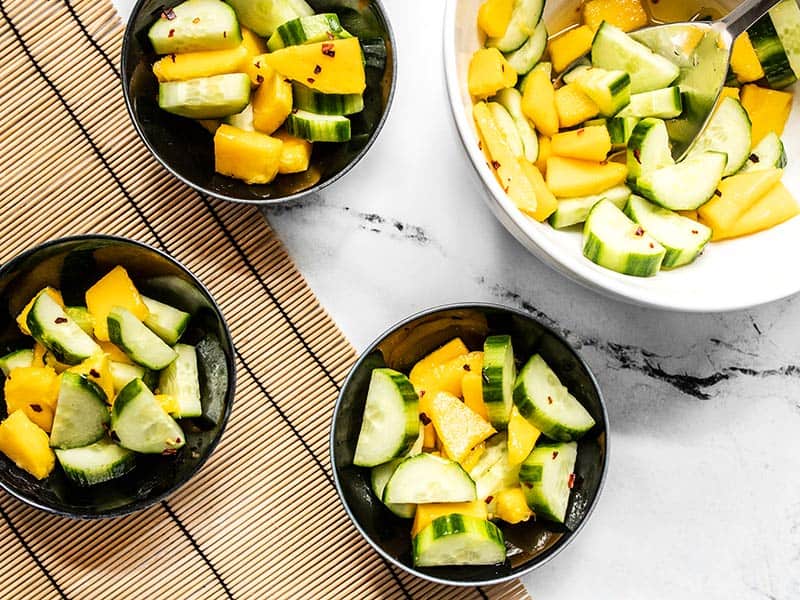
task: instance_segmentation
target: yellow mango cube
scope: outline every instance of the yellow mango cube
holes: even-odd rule
[[[411,532],[412,537],[431,523],[437,518],[452,514],[460,514],[483,519],[488,518],[487,505],[481,498],[474,501],[459,503],[434,503],[418,504]]]
[[[639,0],[590,0],[583,5],[583,22],[593,31],[597,31],[601,23],[605,21],[627,32],[645,27],[649,24],[647,13]]]
[[[291,112],[293,104],[292,85],[278,74],[274,74],[269,80],[265,80],[257,89],[252,98],[253,116],[253,125],[256,130],[265,134],[272,134],[283,124]]]
[[[254,56],[251,56],[246,63],[244,70],[250,78],[252,86],[257,86],[274,78],[279,76],[275,70],[268,64],[264,58],[267,55],[262,53]]]
[[[462,394],[462,382],[464,374],[470,372],[480,373],[483,365],[483,351],[474,351],[457,357],[446,362],[437,365],[430,369],[422,370],[410,374],[409,378],[420,396],[420,410],[430,402],[435,392],[445,391],[459,398]]]
[[[462,394],[465,405],[472,410],[482,418],[487,421],[489,420],[487,408],[483,399],[482,380],[481,374],[476,372],[469,372],[464,374],[462,381]]]
[[[535,69],[528,77],[523,95],[521,107],[523,112],[534,124],[536,129],[545,136],[550,137],[556,134],[559,128],[559,117],[555,101],[555,91],[549,75],[542,69]]]
[[[551,156],[547,161],[547,173],[546,178],[547,186],[556,197],[565,198],[597,194],[624,182],[627,176],[627,166],[619,163],[611,162],[595,162],[555,156]]]
[[[246,131],[224,124],[217,131],[214,137],[215,159],[215,170],[219,173],[242,180],[249,184],[263,184],[271,182],[278,174],[282,144],[281,140],[271,137],[266,134],[255,131]]]
[[[730,97],[736,100],[739,100],[740,91],[739,88],[733,87],[724,86],[721,91],[719,100],[718,101],[718,105],[725,97]]]
[[[153,71],[159,82],[181,81],[190,79],[230,73],[240,72],[249,56],[248,49],[243,45],[230,49],[166,55],[153,64]]]
[[[41,293],[46,293],[60,306],[64,309],[64,302],[60,291],[48,286],[35,295],[26,305],[16,318],[17,323],[21,331],[27,335],[31,335],[26,323],[27,317],[35,301]]]
[[[749,210],[756,202],[778,183],[784,172],[780,169],[766,169],[737,174],[723,179],[719,185],[717,193],[706,203],[697,209],[700,219],[715,232],[725,232],[730,230],[743,214]]]
[[[758,80],[764,77],[764,71],[750,40],[748,33],[744,31],[735,41],[733,45],[731,59],[731,68],[740,83],[746,83]]]
[[[132,280],[124,267],[117,265],[86,291],[85,297],[87,309],[95,320],[95,335],[99,340],[108,341],[107,317],[112,308],[116,306],[125,308],[141,320],[147,318],[149,312]]]
[[[477,22],[480,29],[484,31],[487,36],[497,38],[502,37],[505,33],[511,19],[514,4],[514,0],[485,0],[479,9]]]
[[[279,166],[279,174],[289,174],[303,172],[307,170],[309,166],[312,150],[312,143],[304,139],[296,137],[284,131],[279,131],[273,137],[280,139],[283,143],[281,150]]]
[[[593,161],[601,161],[605,160],[612,147],[610,136],[605,125],[583,127],[579,129],[558,133],[551,138],[551,151],[554,155]]]
[[[46,478],[53,470],[55,463],[55,455],[49,445],[49,439],[47,434],[44,430],[29,419],[23,411],[15,409],[0,425],[0,450],[20,468],[26,471],[39,480]]]
[[[429,422],[429,423],[424,424],[423,431],[423,447],[427,449],[432,449],[438,447],[438,442],[433,424]]]
[[[255,33],[246,27],[241,27],[242,39],[242,46],[244,46],[250,58],[261,54],[267,53],[268,51],[266,40]]]
[[[543,135],[538,135],[539,150],[539,154],[535,165],[543,175],[546,175],[547,159],[552,155],[551,138]]]
[[[582,25],[569,30],[550,41],[548,46],[553,69],[556,72],[560,72],[567,68],[573,62],[590,51],[594,35],[594,31],[588,25]]]
[[[523,171],[529,179],[534,190],[536,202],[535,206],[532,210],[521,207],[519,208],[527,215],[540,222],[544,221],[558,208],[558,201],[549,189],[542,174],[535,165],[527,161],[524,157],[520,157],[518,160]]]
[[[446,392],[438,392],[432,400],[430,418],[436,430],[437,437],[442,443],[443,448],[448,457],[457,462],[462,462],[472,448],[479,444],[496,432],[491,425],[468,407],[457,397]]]
[[[411,370],[409,377],[412,382],[416,379],[424,377],[423,373],[431,371],[460,356],[466,355],[469,351],[466,346],[460,338],[454,338],[448,342],[427,355],[418,361]]]
[[[265,62],[283,76],[323,93],[348,94],[361,94],[366,86],[364,66],[361,47],[357,37],[315,43],[290,46],[260,56]]]
[[[13,369],[6,378],[4,385],[4,393],[7,410],[9,414],[15,411],[22,411],[34,423],[47,432],[51,431],[55,408],[57,403],[60,379],[53,368],[32,366]]]
[[[471,95],[483,99],[493,95],[501,89],[515,86],[517,79],[517,74],[497,48],[481,48],[474,53],[470,61],[468,72],[468,87]]]
[[[107,403],[111,403],[115,395],[113,382],[113,378],[111,374],[109,356],[104,352],[99,352],[79,364],[69,368],[68,371],[82,375],[99,386],[105,394]]]
[[[540,431],[519,413],[515,405],[512,410],[508,425],[508,458],[509,464],[514,465],[521,464],[529,455],[540,435]]]
[[[495,516],[500,519],[508,523],[513,524],[519,523],[528,520],[533,514],[527,503],[524,493],[520,486],[509,488],[497,492],[496,501]]]
[[[793,93],[769,89],[750,84],[742,86],[741,95],[741,103],[747,112],[752,124],[751,135],[753,148],[757,145],[767,133],[773,132],[781,137],[792,107]]]
[[[578,125],[591,118],[596,117],[599,113],[599,106],[575,84],[568,84],[555,91],[555,103],[560,127],[566,128]]]
[[[784,222],[800,213],[800,207],[795,199],[784,185],[779,182],[764,195],[740,217],[736,222],[727,229],[713,229],[712,240],[719,240],[747,235],[770,228]]]

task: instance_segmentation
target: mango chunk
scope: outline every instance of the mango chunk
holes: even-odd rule
[[[488,514],[486,504],[481,498],[475,501],[460,503],[430,503],[417,505],[417,509],[412,527],[411,533],[412,537],[427,526],[437,518],[451,514],[461,514],[483,519],[488,518]]]
[[[143,301],[141,296],[124,267],[118,265],[105,275],[86,291],[85,297],[87,309],[92,315],[95,321],[95,337],[103,341],[109,341],[107,322],[108,315],[113,307],[119,306],[127,309],[135,315],[138,319],[143,320],[149,315],[149,311]]]
[[[55,455],[49,445],[49,439],[47,434],[44,430],[29,419],[23,411],[15,410],[0,425],[0,450],[20,468],[26,471],[39,480],[46,478],[53,470],[55,463]]]
[[[483,399],[482,381],[482,377],[480,373],[472,372],[464,373],[462,380],[462,394],[465,405],[472,410],[482,418],[487,421],[489,420],[488,414],[488,410]]]
[[[4,391],[7,412],[22,411],[34,423],[46,432],[51,431],[54,414],[59,390],[60,380],[55,370],[50,367],[42,367],[33,366],[13,369],[5,380]]]
[[[106,396],[106,401],[111,404],[115,394],[113,382],[113,378],[111,374],[109,358],[104,352],[98,352],[81,363],[67,369],[67,371],[83,375],[89,380],[94,382],[102,389]]]
[[[33,350],[33,358],[31,366],[40,367],[49,367],[53,369],[58,373],[62,373],[71,367],[69,365],[62,363],[49,351],[43,345],[38,342],[35,342]]]
[[[260,55],[268,52],[266,40],[247,28],[241,26],[242,40],[242,46],[244,46],[247,51],[249,57]]]
[[[46,293],[64,309],[64,302],[60,291],[48,286],[35,295],[26,305],[16,318],[17,323],[21,331],[27,335],[31,335],[26,323],[27,317],[35,301],[41,293]]]
[[[528,118],[532,120],[537,130],[545,136],[550,137],[556,134],[559,128],[559,115],[557,111],[555,99],[555,91],[550,77],[544,69],[535,69],[528,77],[522,99],[522,111]]]
[[[520,486],[509,488],[497,492],[495,514],[496,517],[508,523],[513,524],[528,520],[533,514],[527,503],[524,493]]]
[[[542,222],[546,220],[558,207],[558,201],[547,186],[544,177],[539,169],[533,164],[528,162],[523,156],[518,159],[520,166],[530,181],[534,191],[535,197],[535,206],[531,209],[519,206],[520,210],[537,221]]]
[[[312,143],[304,139],[296,137],[284,131],[279,131],[273,136],[283,142],[281,149],[280,159],[278,172],[281,174],[287,174],[303,172],[308,169],[310,161],[312,149]]]
[[[726,86],[722,88],[719,100],[718,101],[718,105],[725,97],[730,97],[736,100],[739,100],[740,93],[740,89],[736,87],[730,87]]]
[[[497,48],[481,48],[474,53],[470,61],[468,72],[468,87],[471,95],[482,99],[493,95],[499,90],[515,86],[517,79],[517,74]]]
[[[521,464],[529,455],[540,435],[540,431],[519,413],[515,405],[512,410],[508,425],[508,438],[507,442],[509,454],[508,457],[509,464],[514,465]]]
[[[773,132],[781,137],[791,110],[793,98],[792,93],[764,88],[751,84],[742,86],[741,95],[741,102],[748,114],[752,124],[751,135],[753,148],[757,145],[767,133]]]
[[[749,210],[764,194],[777,184],[784,172],[780,169],[767,169],[737,174],[723,179],[719,185],[717,193],[706,203],[697,210],[701,221],[719,235],[730,230],[743,214]]]
[[[731,59],[731,68],[736,75],[739,82],[746,83],[758,80],[764,77],[764,71],[750,40],[748,33],[744,31],[735,41],[733,45]]]
[[[582,123],[587,120],[597,116],[600,111],[596,103],[575,84],[568,84],[556,90],[554,95],[556,108],[559,120],[560,127],[565,128],[574,126]]]
[[[601,23],[605,21],[627,32],[649,25],[647,13],[639,0],[590,0],[583,5],[583,22],[594,31],[598,29]]]
[[[424,424],[423,433],[423,447],[426,449],[432,449],[437,447],[438,445],[435,429],[432,423],[428,422],[429,423]]]
[[[569,30],[553,39],[549,43],[549,52],[553,68],[555,72],[561,72],[573,62],[590,51],[594,35],[594,31],[588,25],[582,25]]]
[[[176,415],[180,413],[180,405],[176,397],[169,394],[156,394],[154,397],[164,411],[171,415]]]
[[[263,184],[271,182],[278,175],[282,142],[266,134],[255,131],[246,131],[224,124],[219,127],[214,137],[215,159],[215,169],[218,173],[243,180],[249,184]]]
[[[795,199],[784,185],[779,182],[745,212],[727,229],[719,228],[713,230],[712,241],[747,235],[770,228],[786,221],[800,213],[800,207]]]
[[[555,156],[551,156],[547,161],[547,173],[546,178],[547,186],[556,197],[565,198],[597,194],[624,182],[627,175],[627,165],[611,162],[595,162]]]
[[[366,87],[365,74],[361,47],[357,37],[308,44],[291,46],[260,56],[266,63],[282,75],[323,93],[350,94],[361,94]]]
[[[514,0],[485,0],[479,9],[477,22],[480,29],[484,31],[487,36],[497,38],[502,37],[505,33],[511,19],[514,4]]]
[[[257,86],[278,76],[277,72],[268,64],[264,58],[267,54],[258,54],[260,55],[251,56],[246,63],[244,70],[250,78],[252,86]]]
[[[562,132],[553,136],[551,140],[551,150],[554,155],[593,161],[604,161],[611,150],[612,145],[607,128],[603,125],[584,127],[576,130]]]
[[[462,462],[472,448],[479,444],[496,432],[492,426],[464,404],[458,397],[446,392],[439,392],[434,397],[431,404],[431,420],[436,430],[437,437],[442,443],[443,448],[448,457],[457,462]]]
[[[471,352],[444,363],[430,371],[416,373],[414,379],[410,379],[420,397],[419,402],[419,411],[430,417],[432,410],[432,401],[438,392],[445,391],[457,397],[462,395],[462,383],[464,372],[473,372],[480,373],[483,365],[483,352]]]
[[[241,70],[249,56],[248,49],[243,45],[231,49],[175,54],[168,55],[160,59],[153,64],[153,71],[159,82],[181,81],[190,79],[237,72]]]
[[[551,138],[543,135],[538,135],[539,151],[539,155],[535,164],[535,165],[543,175],[546,175],[547,160],[552,154]]]
[[[284,122],[292,111],[293,102],[292,85],[275,72],[272,77],[266,80],[260,85],[252,96],[253,118],[253,126],[259,132],[269,135],[276,131]]]
[[[422,378],[424,372],[431,371],[460,356],[467,354],[469,350],[460,338],[454,338],[421,359],[414,365],[410,372],[409,377],[412,382],[416,379]]]

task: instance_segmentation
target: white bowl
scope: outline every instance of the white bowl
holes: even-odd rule
[[[598,266],[583,257],[580,231],[557,231],[545,223],[539,223],[521,213],[503,191],[478,146],[477,132],[472,117],[472,101],[467,88],[467,71],[471,55],[483,44],[476,23],[478,9],[483,0],[447,0],[444,27],[444,59],[449,99],[457,127],[468,156],[488,193],[485,198],[491,210],[504,226],[539,259],[571,279],[606,295],[633,303],[678,311],[715,312],[742,309],[784,298],[800,291],[800,270],[793,263],[800,250],[800,218],[795,218],[767,231],[743,238],[712,243],[693,264],[647,278],[622,275]],[[795,97],[792,115],[783,137],[789,162],[783,181],[796,197],[800,199],[800,175],[794,163],[800,149],[799,99]],[[551,31],[557,31],[570,22],[570,15],[575,15],[580,3],[574,0],[547,0],[544,19]],[[737,3],[729,1],[722,4],[733,5]]]

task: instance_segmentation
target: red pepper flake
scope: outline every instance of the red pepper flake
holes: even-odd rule
[[[552,459],[555,460],[557,457],[559,453],[558,451],[553,451],[552,455]]]
[[[180,437],[178,437],[177,439],[176,437],[176,442],[174,443],[179,444],[182,442],[182,441]]]
[[[464,364],[462,367],[464,371],[470,372],[471,370],[471,368],[469,364]]]
[[[197,24],[200,23],[200,19],[199,17],[195,17],[192,21],[193,24]]]
[[[172,7],[162,10],[161,17],[162,18],[169,20],[173,20],[177,17]]]
[[[568,481],[568,485],[569,489],[573,489],[575,482],[575,473],[570,473]]]
[[[553,400],[552,397],[548,395],[547,398],[548,404],[553,404]]]
[[[35,412],[37,413],[42,412],[43,409],[42,408],[39,404],[30,404],[30,408]]]
[[[169,39],[170,38],[174,37],[175,29],[170,29],[168,35]]]
[[[633,154],[636,161],[641,164],[640,154],[640,150],[637,148],[638,149],[634,149]]]
[[[478,146],[479,150],[482,150],[483,148],[481,140],[478,141]]]
[[[501,72],[505,73],[505,68],[504,64],[501,64]]]
[[[323,68],[319,65],[316,65],[314,69],[314,74],[317,74],[321,73],[322,69]]]
[[[223,38],[225,38],[226,40],[227,36],[227,31],[223,31]]]
[[[335,47],[333,43],[326,43],[328,42],[322,44],[321,49],[322,54],[331,58],[335,57]]]
[[[57,324],[62,324],[67,322],[68,320],[67,318],[63,317],[58,317],[53,321]]]
[[[94,369],[90,369],[89,373],[92,377],[96,378],[100,378],[100,374],[98,371]]]
[[[486,497],[485,502],[486,504],[490,504],[492,501],[494,496],[490,495]]]
[[[749,160],[754,163],[756,163],[756,164],[760,162],[760,158],[755,154],[754,153],[749,156]]]
[[[720,197],[722,197],[722,194],[720,190],[718,189],[717,188],[714,192],[714,195]]]
[[[255,67],[258,69],[262,68],[261,67],[261,65],[260,61],[256,61],[255,63]]]
[[[256,77],[257,84],[259,84],[263,83],[264,79],[264,77],[260,74],[259,73]]]
[[[431,423],[431,419],[423,412],[422,411],[419,415],[419,420],[426,426],[430,424]]]
[[[162,455],[167,456],[175,455],[178,451],[174,448],[166,448],[162,453]]]
[[[638,226],[634,234],[639,237],[643,236],[645,232],[641,226]]]
[[[315,81],[315,79],[310,77],[306,79],[308,80],[307,81],[311,84],[313,84]]]
[[[582,129],[577,130],[576,135],[581,136],[585,134],[585,128],[580,128]]]
[[[693,229],[692,228],[691,233],[695,235],[699,234],[699,231],[695,229]]]
[[[177,62],[176,61],[176,56],[175,54],[171,54],[170,56],[173,63]]]
[[[494,160],[493,160],[491,164],[492,166],[495,170],[499,169],[501,165],[498,161]]]
[[[299,109],[295,108],[293,108],[291,112],[293,113],[291,114],[297,114],[297,113]]]
[[[524,485],[530,489],[534,486],[532,484],[528,482],[524,482],[523,485]]]
[[[649,242],[649,246],[652,250],[654,248],[654,244],[651,242],[650,244]]]

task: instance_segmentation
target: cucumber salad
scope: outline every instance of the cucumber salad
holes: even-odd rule
[[[574,472],[578,449],[577,440],[594,427],[595,420],[538,354],[531,356],[519,373],[510,335],[494,335],[486,338],[481,351],[470,351],[458,337],[418,361],[407,375],[389,368],[373,369],[353,461],[356,466],[368,468],[373,494],[397,517],[409,520],[414,566],[500,564],[507,559],[503,533],[495,522],[514,524],[534,518],[564,523],[575,478]]]
[[[309,171],[313,143],[347,143],[351,138],[351,117],[364,111],[363,93],[366,87],[365,60],[382,63],[387,59],[383,39],[360,40],[345,30],[335,13],[316,14],[304,0],[188,0],[165,10],[147,32],[154,52],[163,56],[151,66],[158,81],[158,104],[162,110],[198,121],[213,134],[215,172],[253,184],[267,184],[279,176]]]
[[[179,342],[191,320],[191,314],[140,293],[124,268],[116,266],[85,291],[85,306],[66,306],[59,290],[48,287],[37,293],[16,317],[20,330],[31,339],[32,347],[18,349],[0,358],[0,367],[4,375],[4,399],[8,416],[0,425],[0,450],[15,464],[38,479],[49,477],[57,462],[68,479],[81,486],[91,486],[123,476],[136,467],[136,453],[173,455],[186,444],[186,436],[178,420],[203,415],[196,347]]]
[[[469,66],[468,82],[480,147],[503,189],[521,212],[556,229],[581,228],[583,256],[601,266],[627,275],[646,276],[694,262],[710,242],[748,235],[776,226],[800,213],[800,206],[780,180],[788,161],[780,137],[790,114],[793,94],[782,89],[794,83],[800,70],[800,10],[795,0],[782,0],[735,42],[727,82],[706,127],[685,157],[676,163],[671,153],[680,118],[692,109],[689,82],[702,77],[696,57],[702,37],[687,36],[669,59],[637,39],[636,30],[658,22],[705,18],[709,15],[680,14],[683,3],[662,9],[676,14],[657,14],[662,4],[643,0],[585,0],[581,5],[580,22],[549,38],[543,19],[544,0],[485,0],[478,12],[478,28],[486,37],[484,46],[474,53]]]

